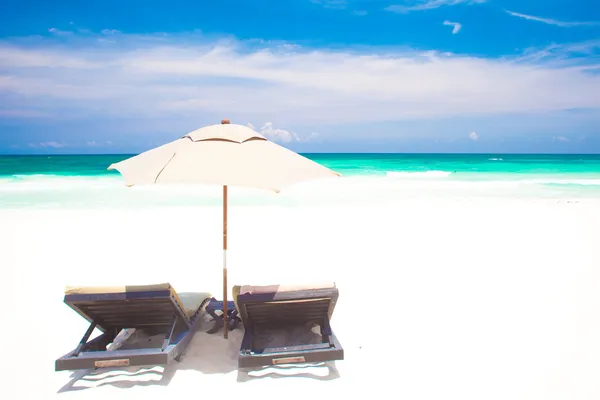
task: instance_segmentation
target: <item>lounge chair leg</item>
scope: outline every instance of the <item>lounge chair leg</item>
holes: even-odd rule
[[[333,333],[330,325],[329,318],[325,318],[323,321],[323,326],[322,324],[321,329],[322,338],[323,343],[329,343],[331,347],[332,345],[333,347],[332,337]]]
[[[241,352],[246,355],[252,354],[251,353],[253,349],[253,335],[251,330],[245,330],[241,345]]]
[[[230,331],[231,331],[237,328],[239,320],[238,315],[237,317],[238,313],[236,310],[233,310],[230,314],[228,322],[228,326]]]
[[[94,320],[90,325],[88,329],[75,350],[73,354],[73,356],[78,356],[81,351],[87,342],[97,324]]]
[[[164,351],[168,346],[170,344],[171,338],[178,320],[177,315],[174,315],[170,328],[165,339],[161,348],[161,351]]]

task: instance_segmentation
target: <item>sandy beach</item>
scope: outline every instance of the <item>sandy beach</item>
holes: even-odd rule
[[[0,162],[0,399],[69,400],[215,400],[600,400],[600,0],[546,1],[442,0],[154,1],[4,1],[0,5]],[[225,305],[240,312],[235,329],[223,332],[223,317],[212,312]],[[240,364],[274,363],[264,368],[241,369]],[[335,362],[278,364],[328,358]]]
[[[0,364],[3,396],[10,398],[171,398],[183,396],[259,397],[272,396],[291,398],[361,395],[414,399],[597,399],[600,395],[600,374],[599,269],[600,208],[597,201],[465,199],[454,200],[429,198],[385,204],[311,207],[230,207],[229,284],[234,285],[334,280],[341,293],[331,324],[345,351],[345,359],[328,365],[271,368],[260,371],[237,371],[237,354],[244,328],[232,331],[229,339],[204,333],[212,325],[208,322],[197,332],[182,361],[167,367],[83,372],[54,372],[54,360],[74,348],[87,328],[87,322],[62,303],[65,285],[137,284],[170,282],[177,291],[208,291],[220,298],[222,254],[220,249],[221,211],[218,206],[83,210],[55,209],[8,209],[0,211],[0,260],[6,284],[0,293],[3,321],[0,335],[4,356]]]

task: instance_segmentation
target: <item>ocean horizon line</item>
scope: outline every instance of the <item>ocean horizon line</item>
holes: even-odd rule
[[[546,156],[544,155],[559,156],[600,156],[600,152],[578,153],[540,152],[541,153],[523,152],[437,152],[297,152],[297,154],[304,155],[437,155],[441,156],[446,155],[471,155],[475,156],[502,155]],[[141,152],[105,153],[0,153],[0,157],[13,157],[36,156],[133,156],[141,154],[149,149]]]

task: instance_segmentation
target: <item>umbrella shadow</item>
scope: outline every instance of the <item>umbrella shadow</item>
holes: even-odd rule
[[[212,334],[207,333],[207,329],[198,330],[195,335],[186,351],[177,365],[177,370],[192,370],[197,371],[203,374],[225,374],[233,372],[238,369],[237,362],[237,357],[240,347],[243,335],[243,329],[229,330],[228,339],[224,338],[222,329]]]

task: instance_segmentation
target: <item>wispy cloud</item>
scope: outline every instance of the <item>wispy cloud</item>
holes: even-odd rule
[[[326,8],[339,9],[345,9],[348,5],[348,1],[346,0],[310,0],[310,2],[321,5],[322,6]]]
[[[100,147],[113,145],[111,141],[102,141],[93,140],[89,141],[86,141],[86,146],[91,147]]]
[[[587,26],[591,26],[598,25],[598,22],[574,22],[562,21],[553,19],[534,16],[515,12],[507,10],[505,10],[507,14],[517,17],[529,20],[540,22],[551,25],[562,27],[570,27]]]
[[[443,6],[452,6],[460,4],[481,4],[486,2],[488,0],[418,0],[416,1],[405,1],[406,4],[397,4],[391,5],[385,8],[386,10],[398,13],[407,13],[413,11],[421,11],[434,9],[439,8]]]
[[[553,137],[553,141],[565,142],[569,142],[570,141],[567,137],[561,136],[556,136],[558,137]]]
[[[477,141],[479,139],[479,135],[475,132],[471,132],[469,135],[469,138],[474,141]]]
[[[35,110],[21,109],[13,109],[9,108],[7,109],[0,109],[0,117],[7,118],[46,118],[50,116],[48,113],[40,112]]]
[[[47,50],[37,47],[34,52],[33,50],[24,46],[10,46],[8,43],[0,41],[0,67],[9,68],[37,68],[41,67],[81,69],[90,68],[98,68],[98,65],[91,60],[87,60],[75,54],[76,52],[65,51]],[[11,79],[11,75],[0,75],[0,86],[3,82],[9,84]]]
[[[447,20],[443,22],[444,25],[453,27],[452,34],[456,34],[461,30],[462,26],[462,24],[457,22],[452,22]]]
[[[527,48],[522,55],[516,59],[520,62],[551,62],[555,65],[572,65],[576,63],[581,70],[587,70],[592,71],[600,67],[595,56],[600,50],[600,40],[592,40],[583,42],[563,44],[551,44],[542,48]]]
[[[66,146],[64,145],[66,144],[53,141],[46,141],[48,142],[32,143],[28,143],[29,148],[61,148]]]
[[[114,36],[114,42],[97,42],[103,35],[66,38],[29,38],[0,41],[0,109],[18,110],[25,117],[28,111],[46,114],[55,118],[93,118],[119,117],[141,121],[162,120],[187,126],[197,124],[199,117],[217,121],[225,115],[235,121],[275,121],[282,126],[331,124],[455,116],[545,112],[577,108],[600,109],[600,74],[588,72],[600,66],[594,57],[585,56],[582,51],[598,52],[592,44],[582,45],[574,64],[568,57],[556,64],[559,49],[543,50],[546,54],[535,56],[533,50],[520,58],[481,58],[443,53],[408,51],[306,49],[285,43],[275,44],[229,40],[217,41],[191,34],[179,36],[140,36],[121,34]],[[265,129],[284,130],[263,123]],[[571,45],[571,52],[579,45]]]
[[[53,27],[48,29],[48,32],[58,36],[66,36],[74,34],[72,33],[74,32],[60,30],[56,28]]]
[[[100,32],[104,35],[112,35],[121,34],[122,32],[118,30],[114,29],[104,29]]]

